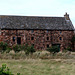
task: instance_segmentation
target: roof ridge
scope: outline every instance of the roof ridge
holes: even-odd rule
[[[65,17],[55,16],[37,16],[33,15],[35,16],[30,16],[18,15],[0,15],[2,18],[2,16],[5,17],[39,17],[50,18],[48,17],[55,18],[63,18]]]

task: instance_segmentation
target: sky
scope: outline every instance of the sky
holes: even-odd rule
[[[66,12],[68,13],[72,22],[72,23],[74,26],[75,28],[75,0],[0,0],[0,15],[18,15],[22,16],[20,15],[25,16],[48,16],[53,17],[51,16],[56,17],[63,17]]]

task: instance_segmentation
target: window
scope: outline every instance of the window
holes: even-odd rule
[[[21,44],[21,37],[17,37],[17,44]]]
[[[49,37],[47,37],[47,40],[49,40]]]
[[[47,30],[46,32],[48,33],[50,31]]]
[[[61,36],[60,39],[61,40],[62,40]]]
[[[47,48],[49,48],[49,44],[47,44]]]
[[[33,31],[35,30],[31,30],[31,33],[35,32]]]
[[[13,42],[15,42],[15,37],[13,37]]]
[[[31,37],[31,40],[34,40],[34,37]]]
[[[62,33],[60,30],[60,35]]]
[[[34,44],[31,45],[34,46]]]

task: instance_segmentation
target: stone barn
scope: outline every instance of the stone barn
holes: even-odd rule
[[[67,13],[63,16],[65,17],[48,17],[32,16],[15,16],[1,15],[0,18],[0,41],[2,41],[8,43],[9,46],[12,46],[16,44],[26,44],[33,45],[35,49],[40,50],[44,50],[51,46],[55,46],[55,45],[59,47],[59,50],[63,50],[63,49],[71,46],[72,44],[71,40],[74,34],[74,28],[72,23],[70,19],[68,14]]]

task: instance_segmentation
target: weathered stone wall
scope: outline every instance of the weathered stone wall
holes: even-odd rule
[[[14,46],[12,45],[17,44],[17,37],[21,37],[21,44],[25,44],[28,43],[29,45],[33,44],[36,49],[41,50],[45,50],[49,44],[50,47],[52,44],[60,44],[60,49],[63,50],[63,49],[68,47],[71,46],[72,43],[71,42],[72,36],[74,35],[73,31],[54,31],[40,30],[1,30],[0,41],[2,41],[7,42],[10,46]],[[15,37],[15,41],[13,41],[13,37]]]
[[[52,31],[52,43],[56,44],[54,43],[59,44],[60,44],[60,49],[62,50],[68,47],[71,47],[72,43],[71,40],[74,34],[74,32],[72,31]],[[60,40],[60,38],[61,38],[61,39]]]

